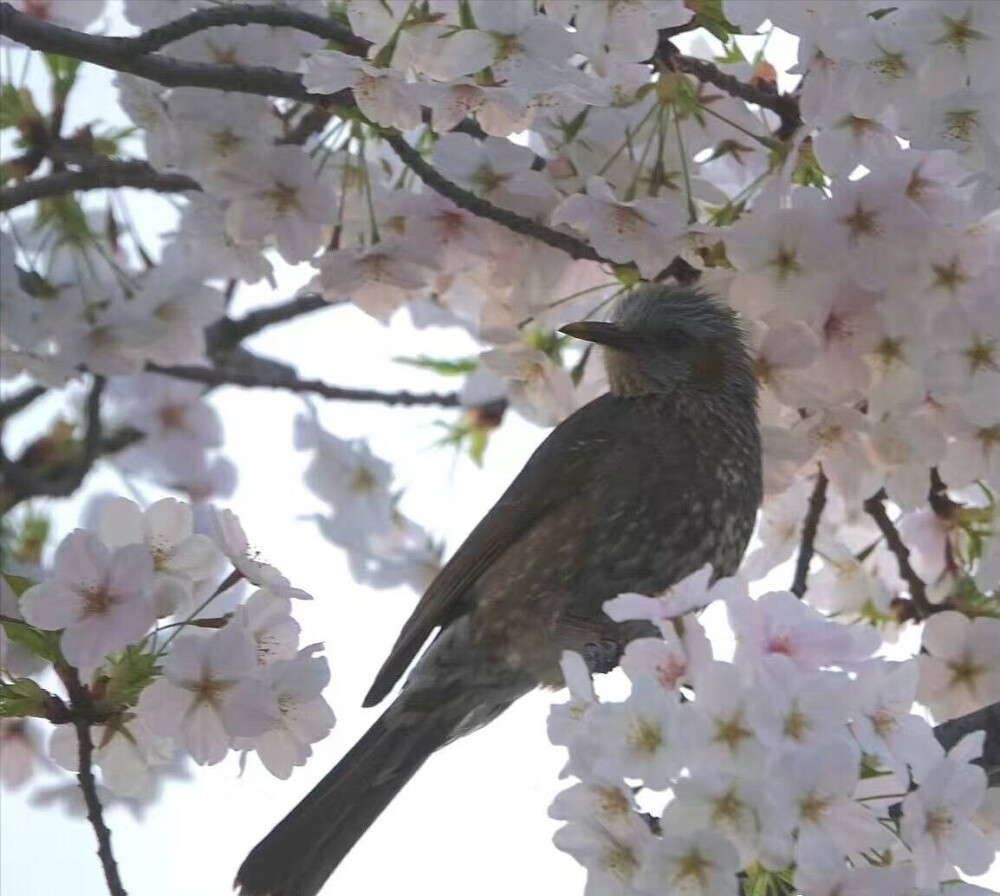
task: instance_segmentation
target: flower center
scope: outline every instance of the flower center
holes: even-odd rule
[[[662,731],[659,725],[649,719],[639,718],[631,726],[628,735],[628,743],[636,751],[650,755],[656,752],[663,743]]]

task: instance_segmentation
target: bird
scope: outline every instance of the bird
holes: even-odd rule
[[[337,765],[246,857],[234,883],[243,896],[314,896],[367,829],[433,752],[494,720],[518,698],[538,687],[561,688],[560,658],[566,649],[580,652],[594,671],[609,671],[629,640],[646,631],[649,623],[613,623],[601,606],[621,592],[659,593],[709,563],[717,578],[735,573],[752,532],[762,493],[761,450],[757,416],[757,378],[738,315],[715,296],[695,287],[647,284],[622,297],[610,321],[589,320],[566,325],[560,332],[602,346],[610,390],[577,410],[552,430],[508,488],[430,584],[404,626],[365,699],[365,708],[385,699],[433,633],[437,633],[410,672],[397,697]]]

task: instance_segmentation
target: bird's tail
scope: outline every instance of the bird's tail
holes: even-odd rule
[[[434,712],[412,720],[401,719],[397,706],[392,704],[329,774],[253,849],[240,868],[235,882],[242,896],[314,896],[357,841],[428,758],[453,735],[454,722]]]

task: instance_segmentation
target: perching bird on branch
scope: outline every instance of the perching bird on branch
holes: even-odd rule
[[[645,286],[623,301],[613,322],[580,322],[565,327],[562,332],[603,346],[611,390],[565,419],[537,449],[515,480],[431,584],[404,627],[364,702],[371,707],[385,698],[435,629],[439,631],[411,672],[397,698],[336,767],[252,851],[238,872],[237,884],[245,896],[314,896],[360,837],[431,754],[444,745],[490,722],[521,696],[538,686],[561,687],[560,656],[568,648],[596,658],[595,645],[614,645],[616,656],[637,631],[611,622],[601,610],[604,602],[622,592],[658,593],[710,562],[719,577],[735,572],[751,533],[762,491],[755,377],[742,332],[732,311],[696,289]]]

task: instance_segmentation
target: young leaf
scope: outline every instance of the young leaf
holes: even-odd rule
[[[51,695],[31,679],[20,678],[8,683],[0,684],[0,716],[5,718],[30,716],[43,717],[48,717],[48,702]]]

